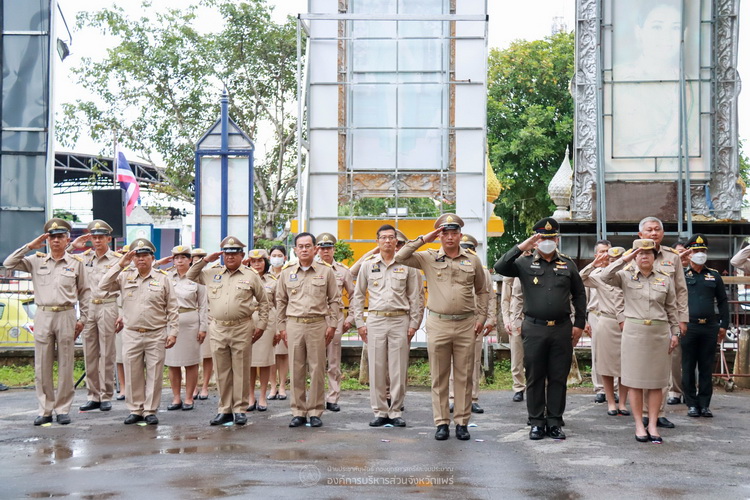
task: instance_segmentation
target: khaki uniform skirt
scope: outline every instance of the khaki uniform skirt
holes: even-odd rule
[[[592,331],[596,338],[594,345],[596,364],[595,368],[598,375],[617,377],[621,377],[621,351],[622,333],[616,319],[590,313],[588,318]]]
[[[181,367],[197,365],[202,359],[200,353],[201,345],[198,341],[199,321],[199,314],[197,310],[185,312],[179,314],[179,332],[175,345],[171,348],[166,350],[165,357],[165,365],[172,367]]]
[[[651,325],[642,325],[626,320],[622,334],[621,355],[621,383],[629,387],[640,389],[660,389],[669,385],[670,367],[671,363],[668,351],[670,340],[670,329],[669,324]]]

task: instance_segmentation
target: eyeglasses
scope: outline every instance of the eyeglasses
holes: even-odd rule
[[[306,245],[298,245],[295,247],[301,250],[308,250],[313,248],[314,246],[310,244]]]
[[[391,241],[396,240],[396,236],[388,235],[384,235],[377,238],[380,240],[387,241]]]

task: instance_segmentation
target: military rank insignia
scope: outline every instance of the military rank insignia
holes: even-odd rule
[[[539,281],[537,277],[534,277],[533,282],[535,285],[539,283]]]

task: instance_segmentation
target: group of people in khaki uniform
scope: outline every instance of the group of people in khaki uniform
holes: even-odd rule
[[[112,228],[102,220],[91,221],[86,234],[70,244],[70,224],[58,218],[46,222],[43,234],[7,257],[4,266],[32,274],[37,304],[35,369],[39,412],[34,425],[50,424],[55,413],[59,424],[70,423],[69,410],[73,400],[73,341],[83,331],[88,401],[79,409],[109,411],[114,393],[114,339],[118,331],[122,341],[126,403],[130,413],[124,423],[158,424],[163,365],[169,366],[174,398],[167,410],[191,410],[198,395],[198,367],[208,346],[215,369],[219,394],[218,412],[211,425],[247,423],[246,411],[266,410],[255,402],[253,369],[261,367],[261,404],[279,345],[288,350],[291,366],[291,427],[321,427],[323,411],[339,411],[341,336],[353,323],[368,348],[372,426],[407,426],[403,415],[410,342],[425,317],[432,386],[432,406],[437,440],[448,439],[452,412],[457,439],[468,440],[470,414],[483,412],[478,399],[482,338],[496,328],[496,303],[490,274],[476,255],[477,239],[462,233],[463,221],[456,214],[444,214],[435,223],[435,230],[412,241],[389,224],[376,231],[377,245],[350,269],[334,260],[334,235],[301,233],[295,237],[296,261],[286,263],[276,275],[267,251],[254,248],[244,262],[246,245],[232,235],[220,242],[221,251],[208,255],[183,246],[174,247],[170,258],[154,263],[155,246],[146,239],[135,239],[124,254],[109,250]],[[556,251],[558,223],[546,218],[535,225],[535,235],[510,250],[494,267],[502,273],[502,325],[509,334],[515,402],[528,397],[530,438],[566,439],[562,430],[568,353],[582,332],[583,303],[588,310],[587,329],[592,334],[592,355],[605,390],[609,416],[630,415],[626,405],[629,395],[638,441],[663,442],[656,427],[675,427],[663,415],[672,364],[669,358],[694,318],[688,312],[688,290],[680,253],[661,244],[665,232],[660,220],[649,217],[639,223],[639,238],[628,251],[603,240],[596,243],[594,261],[579,273],[568,257]],[[711,416],[705,389],[690,401],[703,401],[689,416]],[[681,256],[707,248],[699,234]],[[56,350],[60,373],[58,390],[52,384],[52,367]],[[702,281],[711,295],[716,273],[709,269]],[[186,398],[181,397],[181,367],[186,369]],[[418,250],[423,244],[440,241],[440,249]],[[76,256],[67,251],[84,248],[88,240],[94,247]],[[175,264],[166,272],[154,266],[167,260]],[[350,315],[344,317],[344,292],[350,301]],[[564,349],[557,346],[556,334],[568,338]],[[25,255],[49,243],[50,252]],[[425,305],[423,277],[430,292]],[[223,256],[224,265],[207,266]],[[324,394],[326,370],[330,393]],[[582,294],[584,284],[588,289],[588,302]]]

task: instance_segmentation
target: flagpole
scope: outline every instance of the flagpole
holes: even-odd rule
[[[112,165],[113,173],[113,184],[115,188],[120,188],[117,178],[117,138],[116,132],[113,129],[113,161]]]

